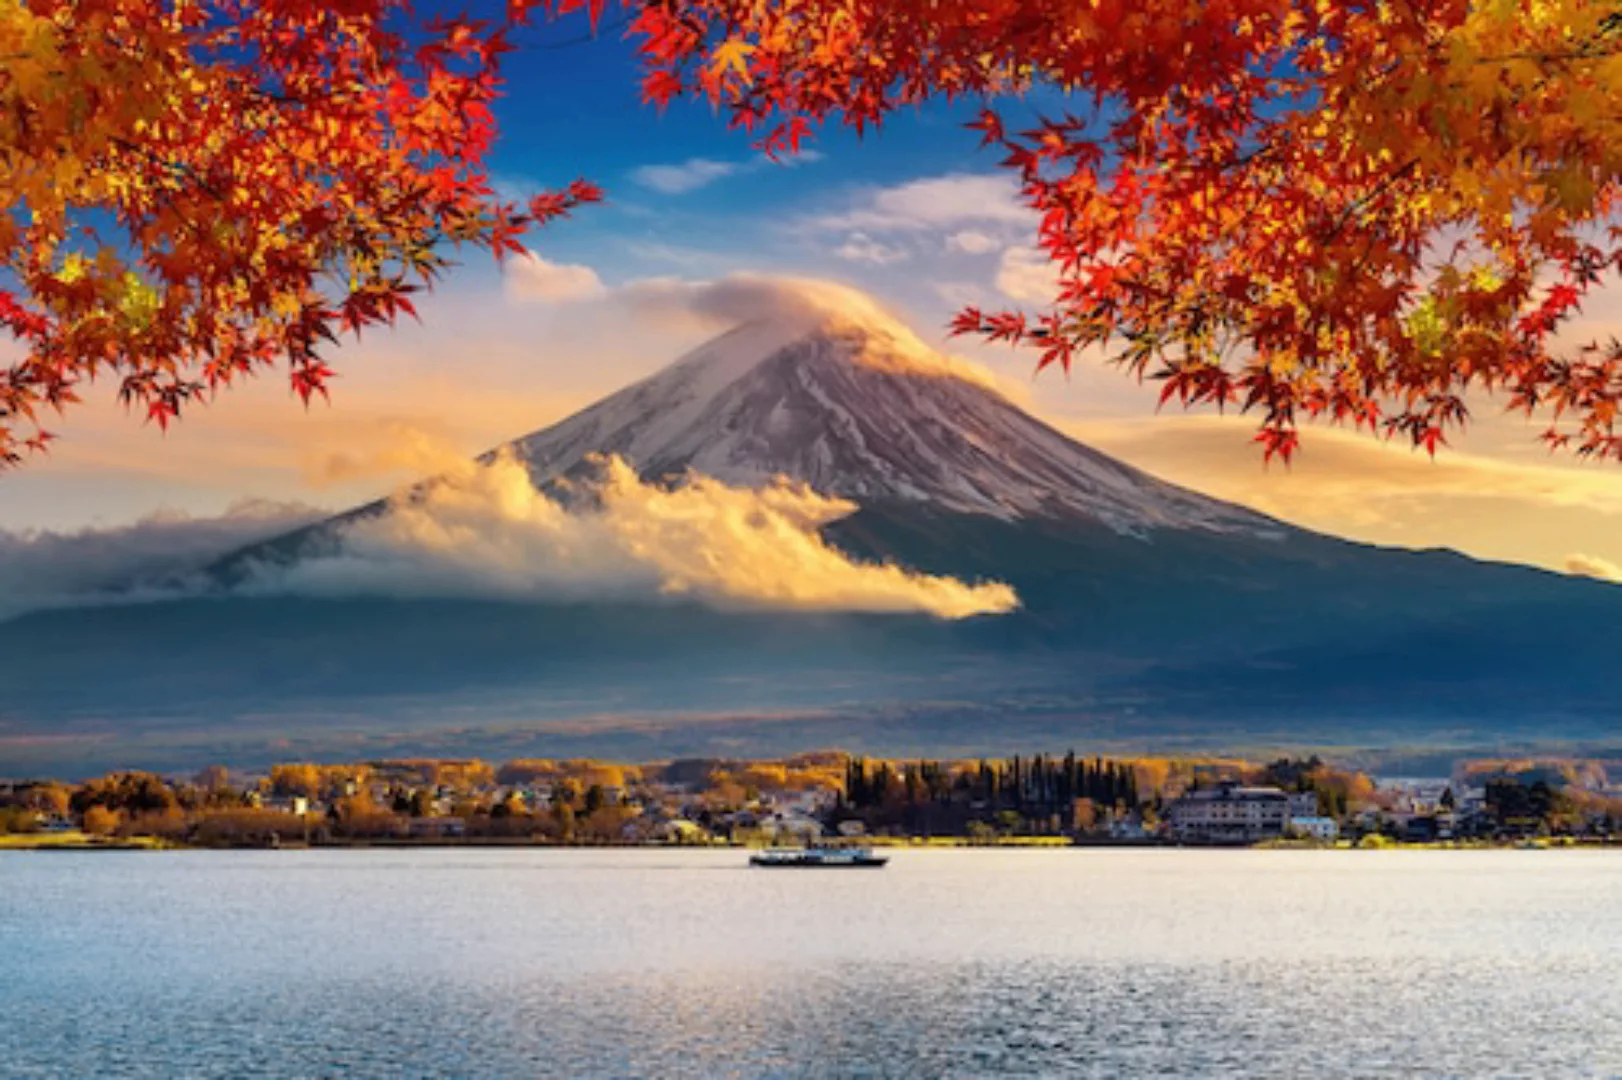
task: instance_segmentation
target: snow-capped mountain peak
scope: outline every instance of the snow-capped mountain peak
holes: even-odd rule
[[[873,310],[743,324],[689,353],[658,373],[549,428],[516,440],[510,448],[526,463],[537,485],[555,480],[591,454],[620,454],[648,478],[675,479],[692,470],[735,485],[760,485],[780,475],[861,504],[903,504],[999,518],[1087,518],[1128,534],[1166,528],[1281,535],[1286,527],[1261,515],[1170,485],[1076,442],[1025,412],[998,392],[984,372],[929,348],[905,326]]]

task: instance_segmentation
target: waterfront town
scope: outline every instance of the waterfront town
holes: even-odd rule
[[[1047,755],[971,761],[895,761],[822,751],[768,762],[694,758],[634,766],[591,760],[392,760],[347,764],[292,763],[252,772],[213,767],[187,777],[122,771],[76,784],[34,779],[0,780],[0,840],[6,847],[106,845],[233,847],[380,844],[814,844],[861,836],[867,841],[984,844],[1380,845],[1406,843],[1527,843],[1560,838],[1602,843],[1622,834],[1622,787],[1613,782],[1602,759],[1465,760],[1444,777],[1378,778],[1309,758],[1282,758],[1263,764],[1234,760],[1155,758],[1125,760]]]

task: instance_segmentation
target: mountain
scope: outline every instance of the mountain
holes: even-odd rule
[[[1129,534],[1156,528],[1192,528],[1266,536],[1280,535],[1278,524],[1246,510],[1165,483],[1071,440],[1012,404],[968,367],[932,352],[899,325],[831,319],[787,337],[781,325],[753,323],[739,327],[652,376],[551,427],[514,441],[513,448],[539,483],[562,475],[592,451],[621,454],[651,478],[667,478],[691,470],[737,485],[758,485],[779,474],[804,482],[821,493],[850,497],[862,505],[891,504],[1008,520],[1025,518],[1086,519]]]
[[[554,425],[507,443],[482,459],[507,451],[526,465],[536,486],[554,490],[559,480],[581,475],[591,454],[615,454],[627,459],[648,481],[672,483],[692,471],[736,486],[757,487],[781,476],[804,483],[819,493],[849,498],[864,508],[1020,520],[1085,522],[1133,537],[1171,528],[1278,540],[1292,530],[1253,511],[1166,483],[1066,437],[1008,400],[978,368],[930,350],[902,324],[886,318],[820,313],[817,317],[746,322],[644,379]],[[216,569],[235,579],[255,560],[279,561],[332,547],[338,530],[359,516],[383,511],[379,501],[283,539],[236,553]]]
[[[176,760],[296,752],[665,753],[799,748],[835,742],[898,752],[983,752],[1052,744],[1202,746],[1605,740],[1622,678],[1611,659],[1622,644],[1622,589],[1530,569],[1477,562],[1452,552],[1387,550],[1323,536],[1159,480],[1072,440],[1023,411],[974,368],[936,353],[887,318],[823,313],[814,318],[747,323],[572,417],[485,454],[521,462],[535,487],[574,500],[596,454],[619,454],[650,483],[680,487],[694,473],[746,488],[786,477],[860,508],[822,531],[849,556],[972,581],[1008,581],[1023,601],[1016,614],[946,622],[921,616],[716,610],[691,602],[572,597],[565,602],[241,595],[268,568],[296,568],[345,550],[355,527],[390,511],[382,501],[233,554],[207,568],[208,594],[164,603],[36,613],[0,625],[0,775],[8,745],[32,761],[89,761],[124,752]],[[440,479],[401,495],[403,506],[431,499]]]

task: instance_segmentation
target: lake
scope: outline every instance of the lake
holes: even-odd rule
[[[0,853],[0,1072],[7,1077],[997,1077],[1622,1077],[1622,851],[1471,851],[901,850],[883,871],[751,871],[744,851],[415,849],[258,852]]]

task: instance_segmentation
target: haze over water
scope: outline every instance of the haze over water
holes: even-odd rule
[[[687,1077],[1270,1076],[1622,1076],[1622,854],[1607,852],[899,851],[884,871],[787,873],[746,869],[744,851],[414,850],[140,854],[0,853],[1,1059],[5,1076]]]

